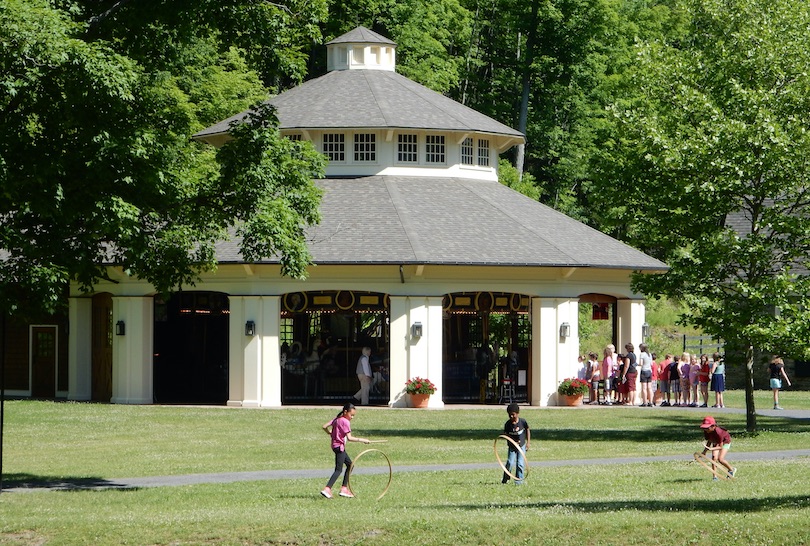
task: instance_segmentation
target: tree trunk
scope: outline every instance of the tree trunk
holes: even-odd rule
[[[527,131],[528,107],[531,93],[532,73],[532,65],[534,60],[535,54],[537,31],[537,24],[539,8],[539,1],[535,0],[532,4],[532,9],[529,27],[528,28],[525,52],[525,57],[523,60],[521,99],[519,110],[519,115],[518,130],[525,135]],[[516,168],[521,181],[523,176],[525,155],[525,143],[518,146],[516,161]]]
[[[746,350],[745,398],[746,402],[746,430],[749,432],[755,432],[757,428],[756,423],[756,412],[754,398],[754,356],[753,347],[749,344]]]

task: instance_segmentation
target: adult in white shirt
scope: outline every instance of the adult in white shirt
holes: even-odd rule
[[[360,401],[360,405],[368,405],[369,401],[369,393],[373,377],[370,365],[369,358],[371,354],[371,347],[363,347],[361,355],[357,362],[356,373],[360,383],[360,389],[354,394],[354,398]]]

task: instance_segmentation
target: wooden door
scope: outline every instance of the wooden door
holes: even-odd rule
[[[92,366],[91,389],[91,400],[99,402],[109,402],[112,396],[112,296],[106,293],[93,296],[92,315]]]
[[[57,331],[56,326],[34,326],[31,330],[31,355],[32,377],[32,397],[41,398],[55,398],[56,392],[56,341]]]

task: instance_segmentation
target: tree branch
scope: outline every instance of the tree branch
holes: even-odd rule
[[[94,16],[88,21],[87,35],[92,31],[107,19],[131,1],[132,0],[118,0],[115,4],[102,14]]]

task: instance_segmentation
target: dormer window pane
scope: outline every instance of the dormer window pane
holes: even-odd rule
[[[426,163],[438,163],[445,164],[445,137],[442,135],[426,135]]]
[[[478,139],[478,165],[488,167],[490,164],[490,145],[488,139]]]
[[[469,137],[464,139],[461,146],[461,161],[463,165],[473,165],[473,139]]]
[[[287,137],[290,141],[294,141],[298,142],[302,141],[302,135],[299,133],[294,133],[292,134],[288,134]]]
[[[376,135],[372,133],[373,134],[354,134],[354,161],[359,162],[371,162],[376,161]]]
[[[344,134],[323,134],[323,152],[330,161],[337,161],[341,162],[345,161],[345,138]]]
[[[398,162],[407,163],[416,163],[418,160],[418,142],[416,134],[398,134],[398,154],[397,156]]]

